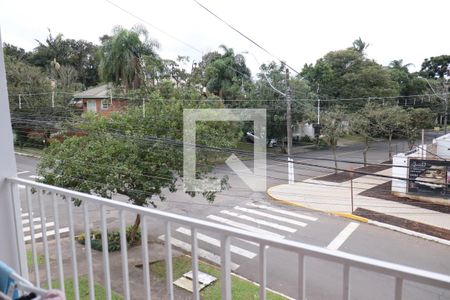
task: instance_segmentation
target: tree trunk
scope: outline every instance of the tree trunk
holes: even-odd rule
[[[388,140],[388,144],[389,150],[388,148],[389,154],[389,160],[393,159],[392,158],[392,151],[391,147],[392,141],[392,134],[389,134]]]
[[[140,214],[137,214],[136,217],[134,224],[131,229],[130,234],[130,238],[129,236],[130,242],[129,240],[129,245],[133,245],[137,242],[136,239],[136,235],[140,225]]]
[[[364,165],[366,168],[367,164],[367,154],[369,147],[369,140],[367,136],[365,139],[365,149],[363,151],[363,157]]]
[[[338,172],[338,167],[336,153],[336,144],[333,144],[332,146],[332,150],[334,159],[335,169],[335,174],[339,173]]]

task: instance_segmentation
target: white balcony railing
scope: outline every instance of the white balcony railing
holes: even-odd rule
[[[142,254],[143,272],[142,277],[146,298],[150,300],[152,292],[150,281],[148,241],[148,221],[155,219],[164,222],[165,234],[165,256],[168,300],[174,298],[172,267],[171,224],[181,224],[191,229],[191,247],[193,278],[193,298],[199,300],[198,283],[198,257],[197,234],[200,229],[213,232],[221,236],[220,250],[221,286],[222,299],[231,299],[231,274],[230,241],[232,237],[259,244],[259,291],[260,299],[266,299],[267,281],[267,247],[279,249],[295,253],[299,259],[292,265],[297,275],[298,299],[305,299],[306,292],[305,283],[308,274],[305,267],[305,258],[310,257],[341,265],[343,270],[342,291],[342,299],[350,299],[352,277],[351,269],[360,269],[373,272],[391,277],[394,283],[393,296],[396,300],[402,299],[404,285],[405,281],[442,289],[450,290],[450,277],[445,275],[350,254],[292,241],[269,237],[223,225],[149,208],[144,208],[125,203],[18,178],[8,178],[7,181],[11,188],[16,224],[16,234],[20,243],[19,248],[24,246],[23,231],[21,219],[24,213],[28,218],[30,239],[33,256],[34,284],[41,285],[36,254],[39,240],[44,248],[46,281],[50,285],[55,278],[64,287],[64,275],[68,271],[63,269],[63,256],[61,248],[61,215],[63,211],[67,217],[68,229],[70,245],[71,272],[70,273],[74,283],[75,299],[79,299],[78,284],[79,266],[77,262],[75,235],[75,221],[73,199],[81,200],[82,204],[76,220],[80,220],[86,236],[90,236],[90,212],[94,207],[100,214],[100,228],[102,235],[102,248],[108,250],[106,209],[117,211],[119,219],[119,228],[121,240],[121,256],[123,295],[125,299],[130,299],[130,286],[126,237],[126,226],[125,213],[132,213],[141,215]],[[54,219],[54,235],[51,239],[56,245],[57,276],[52,276],[49,255],[49,240],[46,233],[45,215],[52,214]],[[95,300],[92,255],[90,239],[86,238],[85,249],[89,287],[89,298]],[[103,279],[106,291],[106,299],[111,299],[111,284],[110,261],[108,251],[103,251],[102,257]],[[33,219],[37,214],[41,218],[42,236],[37,236],[33,229]]]

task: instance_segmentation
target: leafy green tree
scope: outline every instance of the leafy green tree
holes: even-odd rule
[[[327,53],[324,57],[319,59],[315,65],[305,65],[301,73],[302,77],[309,81],[312,87],[319,88],[321,98],[353,98],[384,97],[397,96],[399,93],[399,88],[397,83],[391,79],[389,71],[374,61],[365,57],[364,50],[367,46],[364,42],[356,40],[354,47]],[[365,101],[361,101],[343,102],[342,105],[347,105],[349,109],[354,111],[365,106]]]
[[[258,79],[250,90],[248,101],[242,102],[246,107],[259,108],[265,108],[267,111],[267,131],[269,138],[275,138],[279,141],[287,141],[286,116],[286,97],[282,94],[287,92],[285,65],[272,62],[270,63],[261,65],[260,71],[257,75]],[[291,94],[291,117],[293,125],[310,119],[309,116],[313,108],[313,101],[304,99],[314,99],[316,96],[311,90],[308,82],[298,77],[291,77],[289,83]],[[284,152],[285,143],[283,142],[279,144]]]
[[[416,74],[410,74],[408,67],[413,64],[404,64],[402,59],[398,60],[393,60],[389,65],[389,69],[392,80],[396,82],[400,89],[400,95],[404,96],[417,95],[423,94],[427,88],[427,84],[425,80],[421,78],[418,78]]]
[[[350,120],[350,127],[351,131],[355,133],[364,138],[364,142],[365,146],[363,153],[364,166],[367,166],[367,153],[369,149],[370,143],[373,139],[378,133],[378,129],[376,125],[376,119],[378,116],[374,113],[377,106],[371,103],[367,103],[364,108],[352,114]]]
[[[321,132],[321,136],[323,139],[332,149],[335,166],[335,173],[337,173],[338,166],[336,152],[338,141],[341,137],[348,133],[349,129],[347,125],[348,121],[348,116],[342,108],[338,107],[334,107],[321,114],[321,126],[322,124]]]
[[[97,85],[99,81],[98,69],[98,62],[97,55],[98,47],[92,43],[84,40],[65,39],[62,34],[58,34],[54,37],[49,29],[49,34],[44,42],[38,41],[38,45],[29,56],[27,55],[26,60],[32,65],[40,67],[49,74],[51,73],[51,62],[55,60],[62,66],[73,67],[77,73],[77,80],[85,87]]]
[[[365,51],[369,46],[369,44],[365,42],[359,36],[359,38],[355,40],[352,44],[353,48],[354,49],[360,53],[363,54]]]
[[[435,78],[437,77],[442,78],[446,75],[449,76],[450,74],[450,55],[442,55],[435,57],[431,57],[424,60],[421,67],[420,74],[425,77],[430,78]]]
[[[406,116],[405,121],[402,125],[402,134],[407,138],[409,148],[412,149],[416,141],[420,136],[422,129],[426,129],[431,127],[433,123],[435,117],[431,110],[427,108],[418,108],[414,109],[409,107],[406,111]]]
[[[392,157],[392,139],[394,134],[398,133],[402,134],[402,127],[408,119],[407,112],[406,110],[396,105],[390,105],[388,106],[373,106],[371,114],[372,116],[377,128],[377,131],[388,139],[388,147],[389,159],[393,158]]]
[[[251,75],[250,71],[246,65],[244,56],[241,54],[235,54],[232,48],[227,48],[224,44],[219,47],[223,51],[223,55],[218,52],[211,52],[204,55],[195,72],[201,73],[202,83],[207,89],[210,92],[224,100],[227,105],[230,104],[225,100],[238,99],[242,94],[242,88],[245,82],[250,81]]]
[[[131,109],[123,114],[112,114],[109,118],[88,114],[70,124],[69,128],[72,132],[78,130],[85,135],[67,138],[62,142],[55,141],[46,149],[38,167],[38,172],[43,178],[42,182],[83,192],[96,194],[110,198],[116,193],[126,195],[131,203],[140,206],[152,205],[156,207],[155,197],[165,200],[164,188],[172,192],[177,190],[177,181],[182,179],[183,155],[183,108],[224,107],[217,103],[180,100],[167,101],[154,94],[146,106],[144,118],[141,109]],[[218,147],[232,147],[239,138],[237,127],[229,122],[200,122],[197,127],[197,144]],[[197,159],[197,178],[214,177],[208,173],[213,165],[206,150],[199,145]],[[206,191],[203,195],[209,201],[214,201],[215,193]],[[132,230],[132,238],[137,231],[140,221],[138,215]],[[222,178],[222,188],[226,187],[226,178]]]
[[[143,56],[157,57],[155,50],[159,46],[156,41],[149,39],[147,30],[143,26],[136,25],[130,30],[117,26],[113,28],[113,36],[105,38],[99,52],[100,58],[100,63],[99,68],[102,80],[122,86],[126,92],[130,89],[136,89],[141,86],[143,79]]]

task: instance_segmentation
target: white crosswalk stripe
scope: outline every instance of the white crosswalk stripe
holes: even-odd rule
[[[295,225],[303,227],[307,226],[307,224],[303,222],[298,221],[287,218],[281,216],[277,216],[272,214],[265,213],[257,210],[244,208],[245,207],[236,206],[234,209],[253,214],[257,215],[276,220]]]
[[[296,232],[297,230],[293,228],[285,226],[259,219],[255,218],[249,216],[236,213],[225,210],[220,211],[222,214],[226,214],[231,216],[245,220],[262,225],[263,225],[274,228],[280,230],[292,233]]]
[[[286,237],[280,233],[284,232],[291,234],[303,229],[308,225],[309,221],[314,221],[318,220],[317,218],[287,210],[274,206],[249,203],[243,203],[245,204],[236,206],[231,209],[219,211],[220,215],[216,214],[207,215],[206,218],[211,220],[244,230],[270,237],[283,239]],[[216,264],[220,264],[220,250],[221,242],[219,236],[211,236],[207,234],[198,232],[197,237],[199,243],[198,248],[199,257]],[[258,250],[259,244],[255,242],[237,238],[233,238],[231,242],[230,249],[232,256],[232,270],[240,266],[234,262],[240,262],[244,259],[255,259],[258,255]],[[171,240],[171,244],[175,247],[179,248],[187,252],[191,251],[190,241],[191,235],[191,228],[179,227],[173,230]],[[158,239],[165,241],[164,235],[160,235]]]
[[[257,253],[254,253],[239,247],[231,245],[230,250],[234,253],[251,259],[255,257]],[[197,233],[197,237],[199,241],[200,240],[217,247],[220,247],[220,241],[209,236],[201,233]],[[191,236],[191,231],[188,229],[183,227],[179,227],[176,231],[182,233],[186,235]]]
[[[217,264],[220,265],[220,256],[208,251],[198,248],[198,256],[212,262]],[[182,241],[175,238],[171,237],[171,244],[174,246],[186,251],[190,252],[191,250],[191,245],[188,243]],[[231,270],[234,271],[239,267],[239,265],[235,263],[231,262]],[[165,241],[165,237],[166,236],[162,235],[157,238],[163,241]]]
[[[208,215],[207,218],[235,227],[239,228],[253,232],[258,233],[269,236],[282,239],[285,237],[284,236],[273,232],[258,228],[248,225],[230,220],[228,219],[213,215]]]
[[[296,213],[289,211],[284,210],[269,206],[265,205],[260,205],[252,203],[247,203],[248,206],[250,206],[264,209],[282,214],[287,215],[294,217],[311,221],[317,221],[317,218],[315,217],[308,216],[301,214]]]
[[[27,242],[31,241],[31,226],[33,226],[34,232],[34,238],[37,240],[43,238],[41,217],[33,217],[30,225],[30,217],[28,212],[21,214],[22,220],[23,229],[24,237],[24,241]],[[49,220],[51,218],[47,217],[44,224],[46,231],[46,236],[49,237],[55,236],[56,232],[55,223]],[[69,227],[61,227],[58,232],[61,234],[69,232]]]

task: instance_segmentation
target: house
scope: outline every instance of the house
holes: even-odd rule
[[[82,106],[83,112],[92,112],[101,114],[104,116],[108,116],[112,112],[120,112],[126,110],[127,106],[127,99],[119,97],[114,96],[109,85],[105,84],[87,90],[74,95],[74,102]]]

